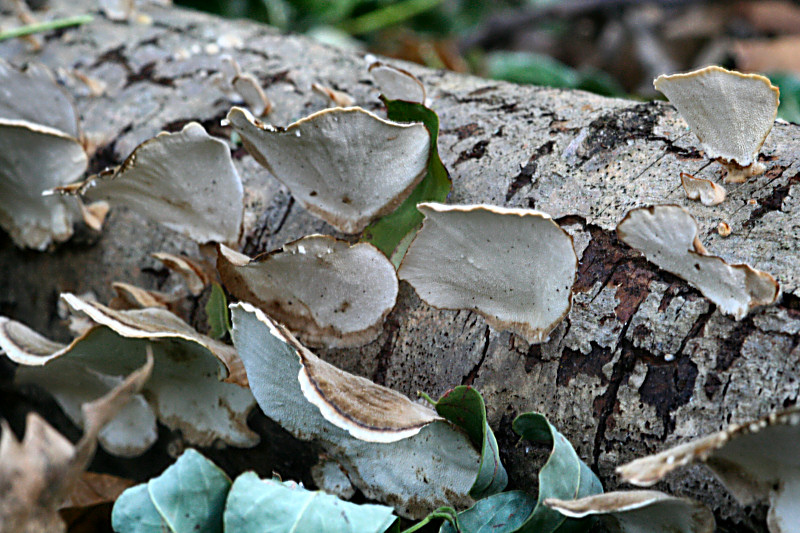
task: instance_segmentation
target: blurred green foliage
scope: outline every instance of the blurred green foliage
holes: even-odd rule
[[[784,73],[773,73],[768,75],[772,83],[780,88],[780,106],[778,112],[778,117],[788,121],[800,124],[800,79],[796,74]]]

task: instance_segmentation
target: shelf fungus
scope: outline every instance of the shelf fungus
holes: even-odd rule
[[[283,128],[266,125],[256,119],[245,109],[235,107],[228,113],[228,121],[241,137],[248,152],[289,189],[296,200],[306,209],[344,233],[359,233],[372,220],[393,210],[409,195],[426,174],[430,149],[430,135],[422,123],[402,124],[384,120],[360,108],[330,108],[311,115]]]
[[[710,255],[700,241],[697,224],[693,217],[681,207],[674,205],[661,205],[635,209],[627,213],[617,227],[617,233],[621,241],[642,252],[647,259],[659,267],[683,279],[696,288],[723,312],[740,320],[756,307],[773,304],[777,301],[780,291],[777,281],[768,273],[754,269],[746,264],[729,264],[719,257]]]
[[[180,429],[186,442],[206,447],[217,441],[240,447],[254,446],[259,437],[247,427],[246,417],[256,403],[249,390],[234,379],[244,380],[243,367],[233,348],[199,334],[172,313],[158,308],[124,311],[116,311],[95,302],[89,302],[67,293],[61,297],[71,309],[90,318],[95,324],[67,345],[51,341],[18,322],[0,316],[0,347],[11,360],[19,364],[15,378],[17,382],[36,384],[46,389],[75,424],[82,425],[79,406],[90,398],[104,394],[144,360],[145,346],[150,346],[155,356],[153,375],[143,389],[100,434],[100,443],[112,454],[129,457],[140,455],[156,441],[156,418],[171,429]]]
[[[577,260],[571,237],[546,214],[535,210],[515,209],[486,205],[448,205],[422,202],[417,208],[425,215],[423,226],[412,243],[398,270],[399,279],[408,281],[424,301],[435,307],[445,309],[471,309],[482,315],[494,329],[512,331],[532,343],[545,342],[549,334],[569,312],[571,305],[571,290],[577,271]]]
[[[337,107],[350,107],[354,105],[355,101],[349,94],[318,83],[311,83],[311,90],[327,99],[330,104]]]
[[[270,113],[273,107],[272,103],[266,95],[257,79],[252,74],[246,73],[240,73],[232,78],[231,83],[233,88],[240,96],[251,111],[258,116],[264,116]]]
[[[224,246],[219,247],[217,265],[224,287],[237,298],[255,304],[271,317],[285,325],[304,342],[310,345],[330,347],[352,347],[364,345],[374,340],[382,330],[384,320],[395,305],[398,291],[398,282],[393,265],[376,247],[366,243],[352,244],[326,236],[312,235],[285,245],[282,249],[252,259]]]
[[[73,489],[88,466],[95,453],[98,435],[102,434],[103,427],[132,399],[136,397],[151,374],[153,367],[153,356],[149,352],[141,368],[134,368],[129,375],[113,386],[103,395],[90,397],[77,409],[85,430],[81,439],[74,445],[34,412],[27,414],[25,432],[22,442],[18,441],[5,420],[0,420],[0,477],[3,489],[0,493],[0,525],[4,532],[27,533],[39,532],[46,533],[66,531],[66,525],[57,510],[67,502]]]
[[[721,186],[709,180],[701,178],[697,178],[690,174],[681,171],[680,175],[682,186],[688,198],[692,200],[699,200],[704,206],[714,206],[724,202],[726,195],[726,190]]]
[[[244,193],[240,178],[234,166],[226,143],[209,135],[200,124],[191,121],[180,132],[172,133],[163,132],[139,145],[120,166],[92,177],[77,186],[55,188],[61,194],[78,194],[91,200],[103,200],[112,204],[124,205],[150,219],[185,235],[199,243],[217,242],[236,243],[240,236],[244,213]]]
[[[616,469],[625,481],[641,486],[651,486],[676,469],[698,462],[704,463],[741,504],[748,505],[758,501],[769,500],[767,522],[770,533],[787,533],[800,531],[800,508],[797,503],[800,492],[800,463],[798,452],[800,437],[800,407],[793,407],[787,410],[772,413],[759,419],[732,425],[721,431],[677,446],[657,454],[638,459]]]
[[[65,241],[72,236],[74,222],[81,219],[82,211],[78,200],[42,196],[44,191],[74,182],[82,176],[88,166],[88,158],[79,139],[80,134],[76,111],[69,97],[55,82],[50,72],[44,66],[34,65],[19,71],[0,59],[0,227],[7,231],[17,246],[45,250],[53,243]]]
[[[779,90],[764,76],[729,71],[717,66],[710,66],[690,73],[659,76],[654,82],[655,88],[664,94],[677,109],[700,141],[708,157],[719,161],[727,171],[725,181],[731,183],[742,183],[749,177],[763,173],[766,167],[756,160],[759,152],[776,119],[779,100]]]
[[[232,338],[244,364],[252,391],[264,413],[297,438],[317,443],[328,461],[337,461],[348,479],[370,499],[391,503],[402,516],[421,518],[440,505],[467,506],[472,502],[469,492],[479,470],[479,455],[465,434],[440,419],[435,411],[411,401],[405,396],[360,377],[349,374],[321,360],[302,345],[283,327],[272,322],[261,310],[246,302],[231,305],[233,325]]]
[[[546,499],[544,504],[569,518],[579,519],[596,516],[610,533],[713,533],[715,529],[715,521],[713,513],[704,504],[687,498],[675,497],[658,491],[641,490],[605,493],[573,500]]]
[[[391,100],[400,100],[424,104],[426,97],[425,87],[417,77],[405,70],[377,61],[369,65],[368,70],[384,98]]]
[[[194,296],[199,296],[212,281],[213,273],[213,267],[202,262],[183,255],[177,255],[164,252],[157,252],[150,255],[154,258],[163,263],[165,267],[181,276],[184,280],[189,291]]]

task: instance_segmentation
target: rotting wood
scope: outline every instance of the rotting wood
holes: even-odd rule
[[[455,182],[449,203],[489,203],[545,210],[573,234],[581,262],[572,312],[543,345],[530,347],[518,337],[489,330],[475,313],[436,310],[424,305],[405,282],[382,335],[363,349],[321,351],[324,359],[412,396],[420,389],[435,397],[454,385],[468,382],[482,390],[514,486],[535,490],[535,447],[518,446],[509,425],[516,413],[540,410],[574,443],[580,455],[596,468],[608,489],[617,487],[614,465],[797,402],[800,357],[800,127],[777,122],[760,153],[768,172],[730,190],[725,203],[709,208],[684,198],[679,172],[716,180],[720,166],[703,158],[699,144],[670,105],[603,98],[582,92],[519,86],[402,65],[422,79],[441,122],[440,153]],[[190,119],[203,123],[213,135],[228,133],[217,124],[233,104],[211,78],[219,66],[219,43],[243,43],[239,49],[223,49],[257,76],[275,107],[268,120],[283,126],[328,104],[310,88],[313,81],[345,91],[370,111],[380,110],[363,58],[250,22],[221,20],[188,11],[147,6],[152,25],[113,23],[97,16],[92,24],[48,34],[42,52],[32,54],[23,40],[0,43],[0,56],[18,65],[33,59],[64,70],[68,90],[77,98],[83,127],[93,151],[92,170],[119,163],[136,145],[163,129],[178,130]],[[198,256],[193,244],[122,209],[113,210],[101,237],[85,230],[50,254],[15,250],[6,234],[0,237],[0,311],[44,333],[64,336],[55,304],[58,291],[91,292],[108,301],[113,280],[166,291],[175,281],[149,253],[160,251]],[[744,262],[777,276],[785,293],[782,302],[738,322],[724,316],[685,282],[656,268],[617,240],[613,229],[630,208],[653,203],[677,203],[696,217],[707,247],[731,262]],[[337,234],[297,205],[285,189],[249,156],[237,150],[234,161],[248,191],[246,254],[255,255],[311,233]],[[294,451],[298,445],[272,423],[255,415],[250,422],[264,437],[256,449],[207,450],[214,460],[234,473],[255,466],[263,476],[275,472],[307,481],[314,450]],[[694,468],[657,486],[713,505],[721,530],[759,531],[763,508],[745,512],[705,470]],[[102,454],[97,465],[139,478],[159,472],[182,444],[162,427],[160,444],[143,458],[123,461]],[[57,409],[40,395],[11,388],[9,365],[0,362],[0,414],[20,428],[23,410],[35,406],[57,418]],[[92,1],[52,0],[53,17],[95,10]],[[106,84],[106,95],[97,98],[68,71],[73,68]],[[732,226],[732,235],[723,239],[715,229],[722,220]],[[202,325],[202,311],[193,318]]]

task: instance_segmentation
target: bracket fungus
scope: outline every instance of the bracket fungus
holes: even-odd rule
[[[597,516],[610,533],[714,533],[715,521],[713,513],[704,504],[687,498],[675,497],[658,491],[640,490],[605,493],[572,500],[547,499],[544,504],[567,517],[578,519]]]
[[[800,492],[800,455],[797,450],[800,439],[800,407],[793,407],[783,411],[772,413],[759,419],[732,425],[722,431],[685,443],[651,456],[641,458],[617,468],[617,472],[626,481],[639,486],[651,486],[674,470],[700,461],[711,469],[723,484],[741,504],[748,505],[758,501],[768,500],[770,506],[767,517],[767,523],[771,533],[787,533],[800,531],[800,508],[797,503]]]
[[[156,440],[156,417],[171,429],[180,429],[188,442],[198,445],[210,445],[217,439],[234,446],[252,446],[258,442],[258,436],[247,427],[246,417],[256,402],[249,390],[237,383],[225,382],[243,374],[242,365],[233,348],[199,334],[172,313],[156,308],[117,312],[98,303],[83,300],[71,294],[65,294],[61,296],[74,312],[84,314],[97,324],[66,345],[50,341],[20,323],[0,316],[0,347],[11,360],[19,364],[16,375],[17,382],[36,384],[45,387],[74,423],[81,425],[79,407],[89,396],[101,394],[110,389],[143,358],[145,345],[151,346],[156,358],[153,375],[144,388],[145,394],[137,396],[101,433],[100,440],[106,451],[121,456],[136,456],[147,450]]]
[[[212,278],[212,267],[206,265],[202,262],[183,255],[177,255],[164,252],[157,252],[150,255],[165,265],[164,266],[180,275],[184,280],[190,293],[194,296],[199,296],[211,282]]]
[[[424,104],[426,97],[425,87],[417,77],[405,70],[377,61],[369,65],[368,70],[379,89],[384,97],[389,100],[400,100],[413,102]]]
[[[412,402],[404,396],[359,377],[348,374],[320,360],[296,341],[286,329],[276,325],[260,310],[244,301],[231,305],[233,326],[232,338],[244,364],[252,391],[264,413],[297,438],[317,443],[328,459],[337,461],[349,479],[367,498],[391,503],[402,516],[420,518],[441,505],[461,507],[471,504],[469,492],[479,470],[479,455],[465,434],[442,421],[434,411]]]
[[[779,100],[779,90],[764,76],[729,71],[717,66],[710,66],[690,73],[659,76],[654,82],[655,88],[664,94],[677,109],[697,136],[709,158],[716,159],[727,169],[726,183],[741,183],[749,177],[763,173],[766,167],[757,161],[758,153],[771,129],[777,115]]]
[[[768,273],[754,269],[746,264],[729,264],[719,257],[708,254],[699,239],[697,223],[687,211],[677,205],[659,205],[634,209],[626,214],[617,227],[617,233],[621,241],[643,253],[647,259],[659,267],[680,277],[696,288],[723,312],[740,320],[756,307],[773,304],[777,301],[780,291],[777,281]]]
[[[219,246],[217,265],[223,284],[236,298],[255,304],[273,318],[285,325],[304,342],[314,346],[341,347],[361,346],[374,340],[382,332],[383,321],[395,305],[398,292],[398,282],[393,265],[378,249],[367,243],[350,244],[345,241],[322,235],[312,235],[287,244],[283,248],[252,259],[224,246]]]
[[[244,214],[244,194],[241,180],[233,164],[229,149],[226,143],[209,135],[200,124],[191,121],[180,132],[172,133],[163,132],[139,145],[119,167],[92,177],[78,186],[61,188],[55,191],[67,194],[79,194],[91,200],[103,200],[113,204],[121,204],[169,228],[184,234],[199,243],[215,242],[236,243],[240,236]]]
[[[273,107],[272,103],[264,92],[258,81],[252,74],[246,73],[240,73],[232,78],[231,83],[233,88],[239,95],[254,114],[258,116],[264,116],[270,113]]]
[[[73,233],[73,223],[81,218],[81,204],[73,199],[43,197],[42,193],[52,188],[69,184],[80,178],[88,167],[88,158],[79,140],[80,134],[76,110],[67,94],[58,86],[49,70],[43,66],[31,65],[20,71],[0,58],[0,226],[8,232],[17,246],[44,250],[53,243],[67,240]]]
[[[692,200],[699,200],[704,206],[714,206],[724,202],[726,195],[726,190],[721,186],[709,180],[701,178],[697,178],[685,172],[681,172],[680,175],[682,186],[688,198]]]
[[[328,100],[332,104],[337,107],[350,107],[354,105],[355,101],[349,94],[318,83],[311,83],[311,90],[319,94]]]
[[[34,412],[27,414],[25,434],[21,443],[16,438],[5,420],[0,420],[0,486],[0,527],[4,531],[18,533],[40,533],[63,532],[67,528],[58,512],[59,507],[68,499],[71,490],[76,484],[94,455],[98,436],[103,428],[131,398],[135,397],[150,376],[153,368],[153,356],[149,352],[143,366],[137,369],[102,396],[93,398],[79,408],[85,432],[80,440],[74,445]]]
[[[263,124],[245,109],[233,107],[226,118],[241,137],[248,152],[290,190],[295,199],[306,209],[344,233],[359,233],[372,220],[393,210],[409,195],[426,174],[430,152],[430,135],[422,123],[404,124],[384,120],[361,108],[331,108],[313,114],[283,128]]]
[[[541,343],[569,312],[571,305],[571,289],[575,279],[578,263],[571,236],[561,228],[545,213],[533,210],[508,208],[486,205],[448,205],[422,202],[417,208],[425,215],[423,226],[410,246],[398,271],[399,279],[408,281],[424,301],[439,309],[471,309],[482,315],[492,327],[517,333],[531,343]]]

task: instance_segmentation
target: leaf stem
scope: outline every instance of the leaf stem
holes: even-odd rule
[[[344,22],[340,24],[340,29],[352,35],[359,35],[375,31],[390,26],[395,25],[423,12],[433,8],[440,4],[444,0],[404,0],[370,12],[360,16]]]
[[[81,25],[91,22],[94,18],[90,15],[79,15],[26,25],[0,32],[0,41],[21,37],[33,34],[72,26]]]

